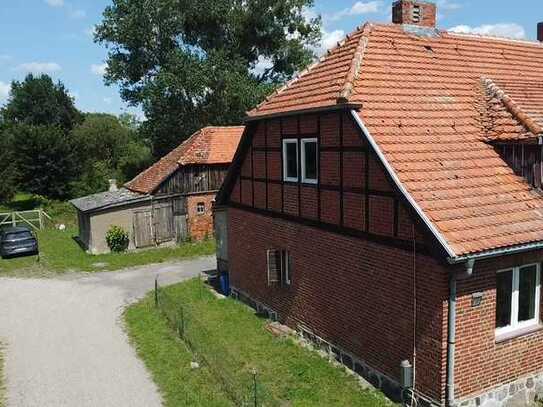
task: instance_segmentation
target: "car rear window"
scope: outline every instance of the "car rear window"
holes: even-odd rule
[[[28,231],[22,231],[24,232],[8,233],[6,234],[4,238],[4,240],[14,240],[27,239],[32,238],[32,234]]]

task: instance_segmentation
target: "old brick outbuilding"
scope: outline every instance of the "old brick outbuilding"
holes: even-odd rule
[[[402,0],[394,2],[393,24],[364,24],[328,54],[249,113],[246,130],[218,199],[218,219],[226,219],[225,234],[219,238],[220,267],[228,271],[233,292],[296,329],[392,395],[409,394],[411,386],[420,401],[437,405],[523,405],[543,394],[543,334],[540,286],[543,251],[542,139],[543,133],[543,47],[541,43],[444,32],[435,28],[436,7],[430,3]],[[408,390],[397,390],[402,383]]]

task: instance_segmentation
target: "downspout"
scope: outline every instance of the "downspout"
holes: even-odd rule
[[[454,370],[455,362],[455,352],[456,330],[456,303],[457,299],[456,272],[449,273],[449,290],[448,313],[448,328],[447,351],[447,382],[446,386],[447,396],[447,405],[450,407],[454,406],[455,402]]]
[[[447,405],[451,407],[455,406],[455,356],[456,334],[456,318],[457,312],[456,308],[457,298],[457,273],[454,271],[449,274],[449,290],[448,313],[447,355],[447,381],[446,385],[447,397]],[[473,270],[475,263],[475,258],[469,258],[465,264],[465,276],[470,278],[473,274]]]

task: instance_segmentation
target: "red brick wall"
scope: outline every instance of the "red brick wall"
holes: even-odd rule
[[[472,277],[458,281],[457,286],[458,295],[457,310],[456,371],[456,394],[459,399],[474,394],[478,394],[496,387],[501,384],[505,384],[530,373],[543,371],[543,330],[534,333],[497,343],[495,335],[496,289],[496,271],[511,267],[540,262],[543,257],[543,252],[533,252],[528,254],[511,256],[476,262]],[[483,293],[483,300],[481,305],[477,307],[472,307],[471,301],[473,293]],[[541,308],[543,317],[543,303]]]
[[[413,252],[382,245],[316,228],[238,209],[229,208],[229,267],[232,285],[278,312],[281,320],[294,328],[301,322],[323,338],[351,352],[374,368],[399,381],[399,367],[402,360],[412,360],[413,334]],[[444,364],[446,328],[444,324],[448,289],[446,274],[433,258],[417,253],[416,262],[418,304],[417,345],[417,388],[437,399],[443,394],[445,374]],[[277,248],[289,250],[292,258],[292,284],[289,288],[271,287],[267,286],[266,249]]]
[[[215,198],[215,193],[202,193],[204,194],[187,195],[188,233],[192,240],[201,240],[207,237],[213,236],[213,226],[212,203]],[[197,204],[202,201],[205,205],[205,213],[201,215],[197,213]]]
[[[321,336],[353,353],[376,369],[398,380],[400,362],[405,359],[413,360],[413,253],[409,246],[405,249],[369,242],[364,236],[376,236],[409,242],[413,240],[413,228],[419,246],[427,242],[412,220],[408,211],[396,194],[381,164],[370,150],[356,125],[347,113],[328,113],[320,116],[310,115],[263,121],[256,125],[250,146],[241,167],[241,178],[236,180],[230,196],[231,203],[243,206],[229,210],[229,259],[232,285],[278,311],[282,319],[292,326],[302,322]],[[448,291],[446,271],[430,257],[418,254],[416,262],[418,284],[417,369],[417,387],[435,399],[444,395],[446,344],[446,308]],[[281,138],[315,137],[320,140],[319,186],[282,182]],[[294,285],[288,289],[269,288],[266,284],[266,250],[271,248],[289,249],[293,257]],[[328,226],[363,232],[362,238],[330,231]],[[313,226],[303,225],[305,220],[315,222]],[[259,210],[261,214],[251,213],[251,208]]]

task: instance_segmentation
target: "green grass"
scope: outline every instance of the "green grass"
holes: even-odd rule
[[[187,243],[179,246],[124,253],[115,253],[100,255],[91,255],[82,250],[74,238],[78,233],[75,212],[69,203],[46,200],[42,198],[19,193],[13,201],[7,204],[0,205],[0,211],[29,210],[41,206],[53,219],[53,224],[44,230],[37,233],[40,250],[40,256],[0,259],[0,275],[5,276],[44,276],[67,272],[79,272],[110,271],[147,264],[168,262],[183,258],[187,258],[215,254],[215,241],[211,240],[195,243]],[[68,227],[63,232],[53,227],[59,224],[64,224]]]
[[[168,297],[178,299],[184,304],[187,335],[193,343],[199,357],[203,356],[232,382],[245,383],[253,367],[258,373],[259,391],[273,401],[279,401],[280,405],[300,407],[319,406],[370,406],[375,407],[391,405],[381,393],[361,388],[356,378],[348,374],[342,369],[335,367],[314,352],[302,348],[291,339],[274,337],[265,328],[267,321],[257,317],[251,309],[232,299],[218,300],[196,280],[165,288]],[[202,406],[213,405],[221,400],[217,393],[220,388],[217,380],[196,380],[191,387],[195,397],[205,401],[201,403],[184,404],[180,401],[185,397],[187,376],[196,374],[190,371],[189,363],[191,355],[168,326],[164,317],[154,307],[152,294],[141,302],[129,308],[125,314],[129,334],[139,354],[151,372],[164,397],[167,406],[195,405]],[[221,405],[228,405],[229,399],[224,391]],[[205,368],[197,374],[210,375]],[[277,405],[271,402],[266,405]]]

